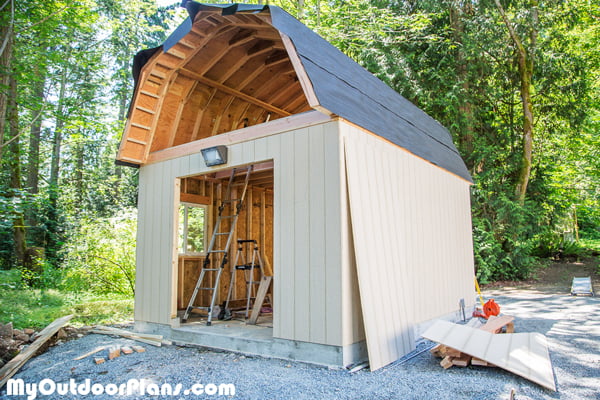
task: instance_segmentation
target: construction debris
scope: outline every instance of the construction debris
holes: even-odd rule
[[[121,352],[126,355],[132,354],[133,352],[132,348],[128,346],[125,346],[121,347]]]
[[[94,362],[97,364],[101,364],[105,362],[105,358],[103,357],[94,357]]]
[[[140,346],[132,346],[132,349],[137,352],[140,353],[144,352],[146,351],[144,347]]]
[[[171,343],[163,340],[163,335],[156,335],[143,333],[139,333],[127,331],[122,329],[104,326],[96,326],[90,333],[95,333],[109,335],[115,335],[131,339],[155,346],[159,347],[164,343],[169,344]]]
[[[120,357],[121,353],[121,349],[120,346],[115,346],[108,349],[108,359],[110,360]]]
[[[459,351],[463,354],[480,359],[523,377],[551,390],[556,391],[552,366],[549,355],[546,337],[538,333],[519,333],[495,334],[482,329],[476,329],[468,326],[455,324],[442,320],[438,320],[422,334],[423,337],[445,346]],[[449,355],[444,357],[442,367],[447,368]]]
[[[107,346],[101,346],[97,347],[93,350],[77,357],[72,360],[80,360],[97,353],[107,348]]]
[[[52,337],[71,319],[75,316],[73,315],[68,315],[54,321],[41,331],[36,340],[29,346],[7,363],[0,370],[0,388],[2,388],[6,383],[30,358]]]

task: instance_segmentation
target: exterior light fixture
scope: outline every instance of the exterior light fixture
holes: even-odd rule
[[[221,165],[227,163],[227,147],[223,145],[219,145],[221,146],[217,146],[204,149],[201,150],[206,166],[210,167],[211,166]]]

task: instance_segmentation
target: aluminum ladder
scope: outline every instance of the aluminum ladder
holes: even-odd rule
[[[224,308],[219,316],[219,319],[231,319],[231,312],[229,308],[234,285],[235,287],[236,276],[239,271],[243,271],[246,285],[246,299],[245,318],[249,317],[250,304],[253,292],[256,292],[255,285],[259,285],[264,275],[262,265],[262,261],[257,241],[253,239],[237,239],[238,249],[236,255],[234,265],[231,271],[229,287],[227,299]],[[253,244],[252,254],[250,262],[246,262],[246,258],[244,255],[244,246],[247,244]],[[255,271],[260,270],[260,276],[259,280],[255,280]]]
[[[182,320],[185,323],[194,309],[203,310],[207,312],[207,321],[206,325],[210,327],[212,320],[212,314],[217,297],[220,280],[224,268],[228,261],[227,257],[232,240],[239,214],[241,210],[246,193],[250,175],[254,166],[251,165],[247,167],[234,168],[231,173],[228,184],[226,194],[219,207],[219,211],[212,236],[200,274]],[[210,306],[194,306],[194,303],[200,290],[211,292],[211,301]],[[235,175],[241,171],[245,171],[245,176],[243,181],[234,183]],[[225,231],[221,231],[221,225],[224,220],[230,220],[229,230]],[[234,187],[242,187],[241,194],[236,198],[232,198]],[[226,245],[219,249],[217,238],[226,237]],[[212,284],[208,272],[216,272],[216,276]],[[214,255],[215,267],[211,267],[211,256]],[[223,213],[227,208],[230,212],[228,215]],[[220,264],[218,261],[220,257]]]

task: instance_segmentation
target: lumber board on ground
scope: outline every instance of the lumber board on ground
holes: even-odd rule
[[[251,315],[249,321],[248,319],[248,324],[255,325],[260,314],[260,310],[264,301],[266,295],[272,280],[273,276],[264,276],[261,281],[256,298],[255,299]]]
[[[511,325],[514,332],[514,316],[503,315],[498,317],[488,319],[488,321],[479,329],[492,333],[499,333],[503,327],[507,326],[507,332],[510,333],[512,332],[508,332],[509,325]]]
[[[162,335],[157,335],[141,333],[132,332],[116,328],[109,327],[103,326],[99,326],[92,330],[91,333],[95,333],[109,335],[115,335],[120,336],[138,341],[149,344],[159,347],[162,345],[163,337]]]
[[[92,350],[79,356],[74,358],[73,360],[80,360],[97,353],[107,348],[107,346],[99,346]]]
[[[67,315],[54,321],[41,331],[36,340],[32,344],[8,362],[0,370],[0,388],[2,388],[6,383],[47,341],[74,317],[74,315]]]

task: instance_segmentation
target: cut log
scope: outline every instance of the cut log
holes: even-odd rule
[[[68,315],[54,321],[41,331],[36,340],[29,346],[6,364],[4,366],[0,371],[0,388],[2,388],[6,383],[50,338],[71,319],[75,316],[73,315]]]
[[[124,354],[128,355],[133,353],[133,351],[131,347],[127,346],[123,346],[121,349],[121,352]]]
[[[105,362],[105,358],[101,357],[96,357],[95,356],[94,361],[97,364],[101,364]]]

